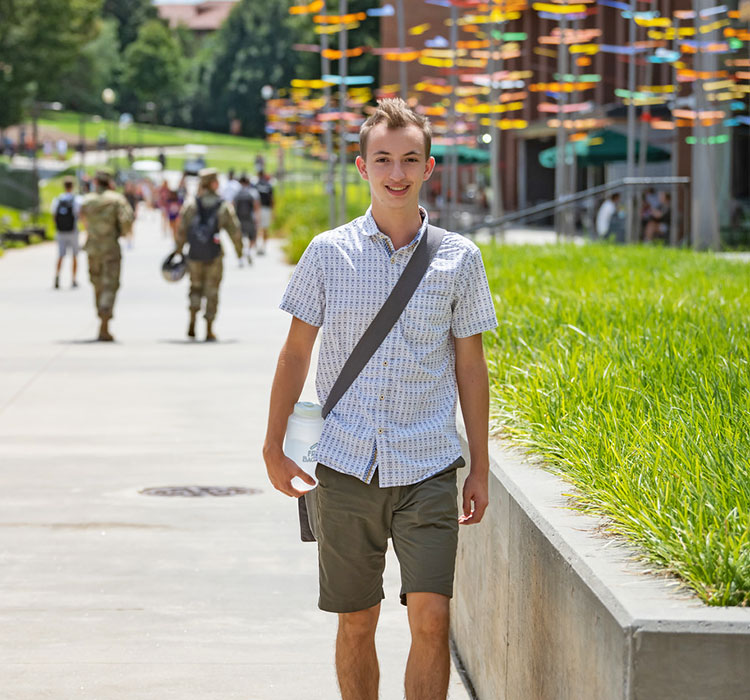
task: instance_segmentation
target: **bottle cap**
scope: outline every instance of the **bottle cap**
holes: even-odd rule
[[[294,410],[294,414],[304,418],[320,418],[322,414],[322,408],[319,404],[311,402],[299,402],[295,404]]]

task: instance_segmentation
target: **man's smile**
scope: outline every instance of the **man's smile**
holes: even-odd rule
[[[401,195],[409,189],[409,185],[403,185],[399,186],[393,185],[385,185],[386,189],[390,192],[396,195]]]

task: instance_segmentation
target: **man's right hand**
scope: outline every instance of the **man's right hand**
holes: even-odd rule
[[[300,491],[292,486],[291,482],[294,477],[298,477],[311,486],[315,486],[316,482],[313,478],[301,469],[298,465],[279,450],[270,450],[264,449],[264,459],[269,478],[274,488],[288,496],[298,498],[304,495],[305,491]]]

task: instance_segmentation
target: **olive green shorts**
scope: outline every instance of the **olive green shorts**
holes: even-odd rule
[[[370,485],[318,463],[316,471],[319,486],[307,495],[311,527],[318,542],[319,566],[319,609],[339,613],[354,612],[372,607],[384,599],[383,576],[389,536],[392,540],[401,571],[401,601],[405,606],[407,594],[414,592],[430,592],[452,597],[458,531],[458,518],[456,469],[466,463],[460,458],[445,470],[419,483],[403,486],[379,488],[377,470]]]

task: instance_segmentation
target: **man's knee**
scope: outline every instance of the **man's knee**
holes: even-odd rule
[[[407,598],[407,604],[410,628],[414,636],[433,638],[446,638],[449,632],[450,616],[450,601],[448,597],[440,594],[432,593],[408,593]]]
[[[359,611],[347,613],[339,613],[339,633],[344,636],[352,640],[363,639],[374,636],[379,616],[380,604],[370,608]]]

